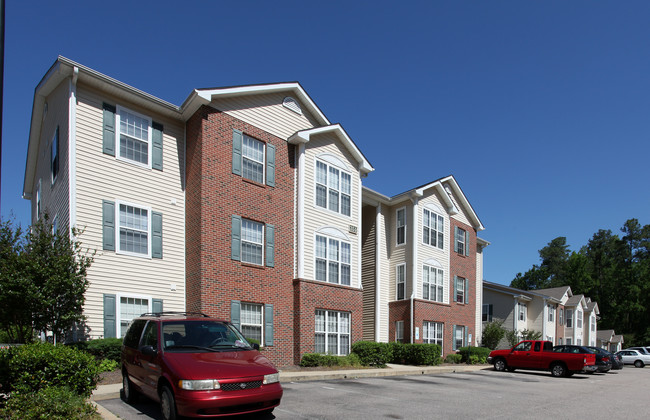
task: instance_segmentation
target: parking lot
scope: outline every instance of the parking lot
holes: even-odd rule
[[[459,418],[499,419],[524,417],[528,419],[577,418],[603,419],[645,417],[648,411],[648,390],[650,386],[650,366],[642,369],[628,367],[607,374],[577,375],[570,378],[554,378],[544,372],[498,372],[488,369],[470,373],[452,373],[440,375],[400,376],[394,377],[284,383],[284,398],[269,419],[353,419],[386,418],[392,419]],[[123,419],[160,419],[158,406],[150,402],[140,403],[134,407],[128,406],[118,399],[100,401],[100,404]]]

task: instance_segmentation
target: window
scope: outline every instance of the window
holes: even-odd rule
[[[150,166],[150,162],[149,158],[151,151],[151,119],[126,109],[118,106],[116,115],[119,138],[119,157],[145,166]]]
[[[59,128],[58,125],[52,138],[50,154],[51,160],[51,181],[53,185],[56,181],[59,170]]]
[[[405,297],[405,282],[406,268],[406,264],[401,264],[396,267],[396,300],[403,300]]]
[[[593,315],[591,318],[591,331],[594,332],[596,331],[596,319]]]
[[[406,225],[406,208],[402,208],[397,210],[396,215],[396,245],[401,245],[405,243]]]
[[[121,203],[119,205],[119,215],[118,219],[119,227],[119,251],[125,253],[144,255],[149,255],[149,239],[150,211],[147,209]]]
[[[443,270],[432,266],[424,265],[423,268],[423,299],[438,302],[444,302],[443,287]]]
[[[437,344],[443,347],[443,323],[437,322],[423,321],[423,342],[429,344]]]
[[[149,305],[149,299],[145,298],[129,297],[122,296],[119,301],[120,327],[120,337],[124,337],[127,329],[131,321],[135,318],[145,313],[150,312]]]
[[[563,338],[559,338],[558,340],[558,344],[561,345],[563,344]]]
[[[583,312],[579,310],[577,310],[576,313],[576,327],[578,328],[582,328],[583,326]]]
[[[555,307],[554,307],[551,305],[547,305],[548,313],[548,320],[549,322],[553,322],[554,320]]]
[[[455,302],[460,303],[468,303],[468,297],[466,288],[467,288],[468,283],[466,279],[461,277],[455,277]]]
[[[456,350],[460,348],[465,346],[465,338],[467,330],[467,327],[463,326],[455,326],[454,335],[453,334],[454,343],[453,350]]]
[[[578,338],[576,344],[578,345],[582,345],[582,339]]]
[[[518,310],[518,320],[521,321],[526,321],[526,319],[527,305],[522,303],[517,302]]]
[[[573,310],[567,309],[566,310],[566,327],[568,328],[572,328],[573,326]]]
[[[351,273],[351,248],[350,244],[339,240],[318,235],[316,237],[316,280],[345,285],[350,285]]]
[[[455,230],[455,252],[462,255],[467,255],[467,243],[466,238],[467,234],[466,231],[460,228],[456,227]]]
[[[242,176],[247,179],[262,184],[264,183],[264,173],[265,151],[264,143],[244,134],[242,144]]]
[[[242,218],[241,235],[241,261],[244,262],[256,265],[263,265],[263,224]]]
[[[157,323],[149,321],[146,326],[144,332],[142,336],[142,346],[151,346],[155,349],[157,349],[158,343],[158,332]]]
[[[564,325],[564,308],[559,308],[559,325]]]
[[[350,313],[324,310],[316,310],[315,317],[315,353],[337,355],[348,355],[350,346]]]
[[[404,341],[404,321],[396,321],[395,324],[395,341],[398,342],[403,343]]]
[[[427,209],[424,209],[423,220],[423,243],[443,249],[444,249],[443,242],[444,244],[444,218],[441,216]]]
[[[493,318],[493,305],[491,304],[483,304],[482,307],[482,321],[485,322],[492,322]]]
[[[321,161],[316,161],[316,205],[347,216],[351,216],[351,175]]]
[[[257,340],[260,344],[263,343],[262,334],[263,328],[262,305],[242,302],[241,305],[241,331],[245,338]]]

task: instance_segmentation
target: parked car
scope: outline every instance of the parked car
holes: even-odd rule
[[[552,351],[556,353],[561,353],[580,354],[585,355],[589,354],[594,355],[595,363],[591,365],[586,365],[582,371],[586,373],[593,373],[599,369],[598,360],[598,355],[593,351],[583,346],[575,345],[559,345],[553,347]],[[611,369],[611,363],[607,370]]]
[[[595,361],[595,354],[589,352],[585,354],[559,353],[552,351],[554,345],[549,341],[524,340],[511,349],[499,350],[493,350],[487,358],[487,362],[493,364],[496,371],[503,371],[507,370],[512,372],[516,369],[539,370],[548,370],[554,377],[570,376],[575,373],[587,370],[596,370]]]
[[[279,373],[269,360],[258,351],[259,345],[251,346],[239,331],[231,323],[201,314],[164,312],[143,315],[133,320],[124,337],[121,356],[123,381],[122,397],[126,402],[132,403],[140,393],[159,403],[164,420],[173,420],[180,416],[197,417],[252,413],[269,413],[280,404],[283,391],[279,381]]]
[[[598,372],[605,373],[614,368],[614,364],[621,367],[617,368],[619,369],[624,365],[620,362],[618,357],[604,349],[598,347],[590,346],[583,346],[596,354],[596,364],[598,367]]]
[[[626,349],[616,353],[616,354],[621,356],[624,364],[633,364],[635,367],[640,368],[644,367],[646,364],[650,363],[650,355],[642,354],[639,351],[630,349]]]
[[[645,347],[641,347],[640,346],[636,347],[630,347],[622,350],[635,350],[642,354],[646,355],[650,355],[650,351]]]

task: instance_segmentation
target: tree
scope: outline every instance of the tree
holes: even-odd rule
[[[482,346],[491,349],[496,349],[499,343],[505,335],[506,331],[501,320],[497,320],[488,323],[484,326],[482,334],[481,342]]]
[[[67,331],[84,318],[82,314],[86,291],[88,287],[87,270],[94,260],[94,252],[82,249],[80,242],[76,239],[80,233],[73,228],[74,239],[70,238],[67,229],[63,232],[53,233],[49,218],[46,213],[24,236],[19,228],[14,230],[12,224],[8,222],[2,224],[2,264],[8,265],[8,271],[2,270],[0,300],[0,324],[13,340],[26,342],[31,340],[33,330],[40,331],[52,331],[55,342]],[[20,333],[12,335],[13,331],[24,332],[28,330],[29,334]]]

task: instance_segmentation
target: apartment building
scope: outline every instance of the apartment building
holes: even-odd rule
[[[280,366],[298,363],[305,352],[348,355],[352,343],[362,339],[441,343],[446,352],[480,339],[482,250],[488,243],[476,236],[484,228],[453,177],[446,177],[390,199],[363,187],[362,179],[375,170],[340,124],[332,124],[297,82],[193,90],[179,107],[63,57],[58,58],[35,89],[23,194],[31,201],[33,222],[47,212],[59,229],[80,228],[82,245],[98,252],[88,274],[90,283],[84,308],[87,321],[76,338],[121,337],[132,318],[150,311],[197,311],[232,321],[250,338],[259,342],[268,358]],[[370,230],[378,241],[368,241]]]

